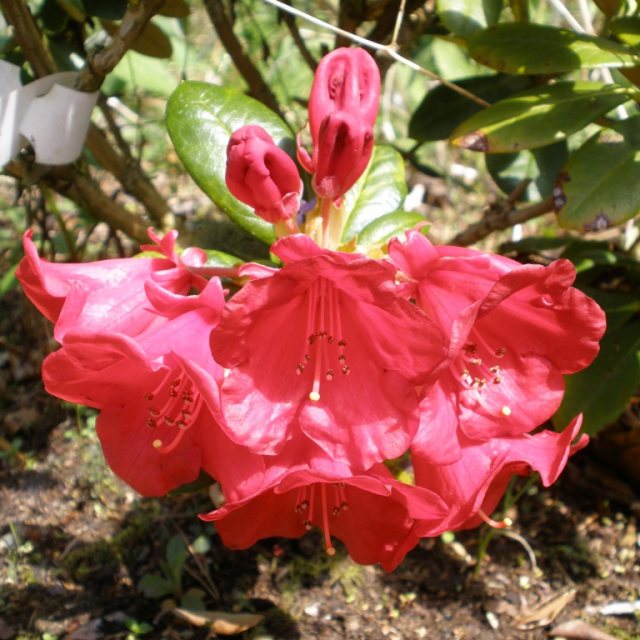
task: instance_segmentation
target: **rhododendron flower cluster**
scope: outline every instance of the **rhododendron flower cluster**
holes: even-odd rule
[[[545,486],[555,482],[571,454],[586,444],[578,416],[561,432],[540,429],[562,402],[565,375],[582,369],[595,358],[606,321],[597,303],[572,286],[576,271],[567,260],[533,266],[474,250],[431,244],[421,229],[411,229],[391,240],[383,252],[356,252],[340,244],[345,194],[359,178],[371,157],[381,80],[374,59],[361,49],[336,49],[319,64],[309,101],[310,155],[299,140],[298,160],[309,174],[314,197],[303,202],[303,181],[294,161],[262,127],[249,123],[232,133],[227,148],[226,180],[230,193],[275,227],[278,238],[271,248],[274,266],[246,263],[232,273],[237,291],[231,295],[206,265],[206,254],[197,247],[178,252],[174,231],[161,238],[153,233],[144,257],[79,264],[54,264],[40,259],[28,231],[24,238],[25,256],[17,273],[26,294],[54,326],[59,348],[44,361],[43,377],[47,390],[58,397],[98,409],[97,430],[107,461],[115,473],[144,496],[160,496],[205,474],[219,484],[226,502],[201,518],[214,522],[224,543],[239,550],[269,536],[297,537],[314,528],[321,531],[328,554],[335,554],[335,539],[340,539],[354,560],[394,569],[421,538],[493,521],[491,517],[512,476],[538,471]],[[404,471],[400,479],[391,472],[400,465]]]

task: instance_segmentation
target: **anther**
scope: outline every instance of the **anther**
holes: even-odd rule
[[[162,441],[158,439],[157,439],[152,442],[152,446],[157,449],[161,448],[162,446]]]
[[[506,353],[506,348],[502,347],[495,351],[495,356],[499,358],[503,358]]]
[[[349,375],[350,371],[350,367],[348,365],[344,365],[341,370],[344,375]]]
[[[310,520],[306,519],[305,521],[304,519],[303,525],[305,529],[305,530],[310,531],[312,527],[312,524]]]
[[[150,392],[148,392],[144,394],[144,398],[145,400],[150,401],[154,399],[154,394]]]
[[[309,394],[309,399],[313,402],[318,402],[320,399],[320,393],[316,391],[311,391]]]
[[[501,409],[501,414],[506,417],[510,416],[512,413],[512,411],[510,407],[505,405]]]
[[[496,375],[493,379],[493,384],[500,384],[502,380],[502,378],[498,375]]]
[[[476,353],[477,351],[477,345],[472,343],[469,343],[463,347],[464,351],[468,353]]]
[[[493,519],[486,515],[482,509],[478,510],[478,514],[483,521],[490,526],[497,529],[502,529],[510,527],[513,523],[510,517],[506,517],[501,521],[497,521]]]
[[[326,371],[325,378],[330,381],[333,380],[334,372],[335,371],[331,368]]]
[[[305,367],[303,364],[299,364],[296,369],[296,374],[301,376],[304,371]]]
[[[306,361],[310,361],[311,359],[311,354],[309,353],[305,353],[304,357]]]
[[[148,412],[149,416],[153,417],[157,417],[161,414],[160,413],[155,407],[151,407]]]
[[[338,346],[342,347],[346,347],[346,342],[345,340],[341,340],[338,342]]]
[[[157,427],[156,426],[156,421],[151,418],[148,418],[146,421],[146,425],[151,428]]]
[[[478,358],[472,358],[468,361],[472,364],[477,365],[481,365],[482,363],[482,359]]]
[[[165,424],[165,425],[169,426],[173,424],[174,423],[173,419],[169,416],[164,416],[163,420]]]

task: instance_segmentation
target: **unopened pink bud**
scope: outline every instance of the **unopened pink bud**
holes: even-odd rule
[[[311,91],[309,105],[309,121],[313,143],[317,142],[321,124],[328,114],[338,111],[347,111],[372,128],[377,117],[380,92],[380,76],[378,68],[371,55],[361,48],[337,48],[322,59],[316,71]]]
[[[313,187],[319,197],[335,199],[343,195],[357,180],[366,168],[373,150],[373,135],[372,128],[356,116],[343,110],[327,115],[320,125],[317,144],[314,145],[313,163],[315,167]]]
[[[289,219],[299,211],[302,188],[302,182],[295,164],[288,154],[277,146],[269,134],[258,125],[248,125],[234,132],[229,141],[227,148],[226,184],[230,191],[237,199],[253,208],[258,216],[271,223]]]

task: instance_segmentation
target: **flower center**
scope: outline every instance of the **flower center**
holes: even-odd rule
[[[499,385],[503,383],[503,379],[505,374],[501,362],[508,352],[504,346],[492,349],[482,342],[479,336],[474,336],[475,341],[466,344],[456,362],[461,369],[459,376],[462,386],[466,389],[477,391],[478,400],[485,408],[490,409],[482,403],[483,394],[487,392],[491,385]],[[513,412],[509,406],[505,405],[500,408],[500,415],[507,417]]]
[[[152,446],[161,453],[168,453],[176,448],[186,432],[195,420],[203,404],[200,394],[194,390],[192,381],[181,370],[169,369],[162,377],[161,383],[154,389],[144,394],[144,398],[148,405],[146,426],[152,430],[162,426],[169,437],[164,440],[158,438],[152,440]]]
[[[348,375],[351,369],[347,363],[345,351],[347,344],[342,335],[342,326],[340,314],[338,293],[335,287],[331,286],[325,278],[320,278],[311,285],[307,293],[307,312],[306,343],[302,359],[296,368],[296,374],[302,376],[308,367],[313,369],[313,380],[309,398],[312,402],[318,402],[320,398],[320,388],[322,375],[326,381],[332,381],[338,370],[343,375]]]
[[[295,511],[302,519],[302,524],[308,532],[314,524],[323,530],[326,553],[331,556],[335,555],[335,549],[331,543],[330,526],[331,519],[338,517],[342,512],[347,511],[349,507],[346,498],[346,483],[334,483],[328,486],[327,483],[318,483],[298,488]],[[316,493],[319,493],[319,504],[318,506]]]

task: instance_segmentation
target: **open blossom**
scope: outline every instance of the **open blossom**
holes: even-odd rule
[[[348,466],[330,459],[317,447],[306,444],[303,463],[299,463],[300,455],[292,454],[298,446],[294,443],[282,455],[268,458],[264,487],[256,487],[252,493],[236,496],[221,508],[201,517],[205,520],[215,521],[217,530],[228,547],[236,549],[248,548],[260,539],[273,536],[297,538],[316,527],[323,532],[327,554],[335,554],[332,537],[342,540],[352,558],[362,564],[380,563],[385,570],[391,571],[400,563],[408,551],[419,542],[418,526],[436,536],[444,530],[441,525],[446,513],[444,503],[436,493],[424,488],[407,486],[394,479],[384,465],[378,464],[365,473],[352,473]]]
[[[213,360],[206,347],[209,333],[217,322],[224,301],[219,281],[213,278],[198,296],[180,296],[168,292],[152,282],[147,283],[148,303],[161,321],[133,338],[121,332],[76,329],[66,333],[62,348],[47,357],[43,365],[43,377],[47,391],[65,400],[101,409],[97,422],[97,431],[106,459],[113,471],[140,493],[147,496],[157,496],[197,478],[201,467],[214,477],[217,473],[218,451],[228,440],[219,427],[216,416],[202,399],[194,379],[206,376],[209,385],[215,388],[222,378],[222,370]]]
[[[28,297],[46,318],[55,324],[54,337],[60,342],[68,331],[78,327],[88,331],[109,330],[118,331],[125,327],[127,335],[135,335],[157,321],[158,316],[148,308],[144,286],[148,280],[154,281],[170,292],[186,294],[193,287],[201,288],[206,284],[206,280],[190,272],[183,261],[175,252],[175,241],[178,233],[173,230],[160,239],[149,229],[152,245],[142,246],[143,250],[153,251],[164,257],[148,257],[105,260],[86,263],[54,263],[40,259],[32,239],[32,231],[24,233],[23,243],[25,255],[18,268],[16,275]],[[187,256],[196,263],[205,262],[204,252],[198,249],[190,249]]]
[[[227,148],[227,162],[225,178],[229,190],[236,198],[252,207],[257,215],[271,223],[289,219],[299,211],[303,184],[294,161],[281,149],[276,145],[271,137],[262,127],[255,125],[247,125],[235,131],[229,141]]]
[[[419,231],[408,232],[406,242],[394,241],[390,244],[390,255],[397,267],[415,281],[415,296],[418,304],[450,338],[449,366],[435,386],[427,390],[421,403],[422,421],[433,425],[436,415],[439,423],[454,422],[470,438],[481,440],[493,437],[528,433],[551,417],[560,404],[564,389],[563,375],[575,372],[587,366],[597,354],[605,325],[605,314],[592,299],[571,286],[575,278],[575,268],[566,260],[559,260],[546,267],[539,265],[522,265],[506,258],[455,247],[434,247]],[[450,441],[443,451],[449,451],[456,446]]]
[[[406,451],[418,425],[416,386],[430,383],[446,353],[440,332],[417,307],[399,296],[394,280],[395,270],[389,263],[369,259],[363,256],[321,249],[304,235],[292,235],[274,244],[271,251],[285,263],[282,269],[247,283],[226,305],[220,322],[210,337],[214,358],[231,372],[223,383],[221,401],[229,436],[255,452],[270,455],[280,452],[287,441],[302,432],[332,457],[362,469]]]
[[[491,438],[487,440],[474,440],[458,430],[456,436],[459,440],[460,455],[457,461],[446,465],[434,464],[431,449],[435,443],[433,437],[423,442],[419,433],[413,445],[411,457],[417,486],[427,487],[442,497],[447,505],[447,514],[442,523],[447,530],[471,528],[488,521],[493,524],[488,517],[497,507],[513,475],[527,475],[533,470],[539,472],[544,486],[549,486],[556,480],[566,464],[568,457],[588,444],[588,436],[582,435],[576,442],[581,424],[581,418],[576,418],[561,434],[546,430],[534,433]],[[418,527],[420,536],[430,536],[431,523],[427,522]]]

